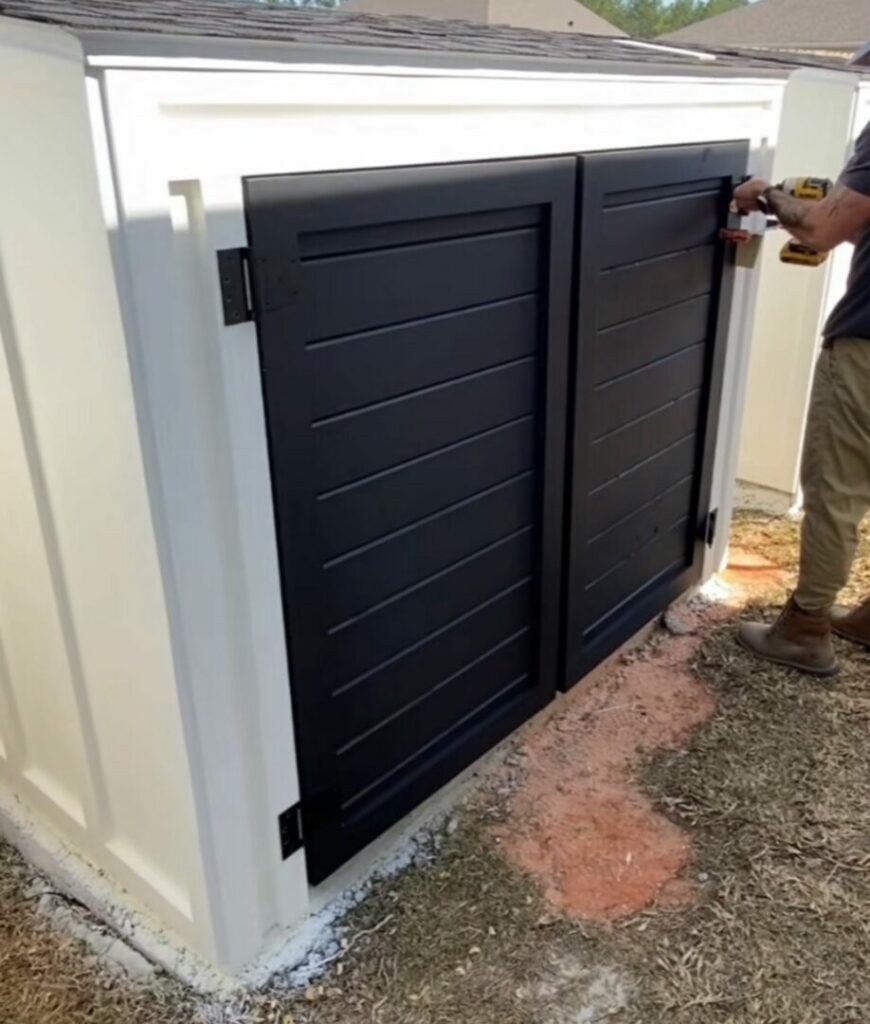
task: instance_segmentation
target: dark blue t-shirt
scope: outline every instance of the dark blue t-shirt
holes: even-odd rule
[[[842,337],[857,337],[870,339],[870,228],[867,228],[857,241],[848,281],[847,291],[832,313],[825,326],[824,335],[827,339]],[[854,155],[838,181],[854,191],[870,197],[870,124],[867,124],[857,141]]]

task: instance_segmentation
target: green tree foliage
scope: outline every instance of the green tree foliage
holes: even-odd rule
[[[747,5],[750,0],[650,0],[580,0],[584,6],[598,14],[631,35],[642,38],[652,38],[681,28],[713,16]]]

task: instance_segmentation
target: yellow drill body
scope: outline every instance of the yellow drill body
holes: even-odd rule
[[[812,177],[788,178],[776,188],[798,199],[820,202],[828,196],[835,185],[830,179]],[[795,240],[791,240],[783,248],[780,255],[781,261],[787,264],[814,267],[822,266],[828,258],[829,253],[820,253]]]

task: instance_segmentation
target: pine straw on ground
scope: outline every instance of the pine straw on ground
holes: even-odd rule
[[[732,526],[731,541],[733,546],[750,550],[763,555],[776,565],[787,570],[796,577],[800,542],[800,523],[796,519],[773,517],[762,513],[742,512],[737,514]],[[863,524],[860,533],[861,540],[858,553],[848,585],[843,595],[843,601],[858,601],[870,595],[870,517]]]
[[[698,901],[688,909],[646,912],[609,928],[552,919],[531,882],[507,866],[485,826],[499,811],[498,792],[463,814],[459,828],[440,843],[427,864],[375,885],[371,896],[348,918],[344,954],[307,993],[293,995],[277,978],[268,990],[226,1009],[226,1019],[253,1024],[596,1024],[866,1024],[870,995],[870,656],[843,645],[841,678],[823,685],[754,662],[734,643],[732,622],[711,630],[697,655],[696,672],[719,697],[719,713],[678,753],[655,758],[639,769],[663,812],[692,833],[696,851],[690,875],[698,887]],[[20,890],[20,862],[0,846],[0,1020],[5,1024],[182,1024],[220,1021],[220,1009],[190,1000],[179,986],[165,982],[154,991],[109,984],[96,969],[84,966],[80,950],[39,926]],[[797,527],[789,522],[742,515],[735,529],[736,542],[786,567],[795,564]],[[870,582],[870,538],[865,534],[854,590]]]
[[[732,622],[725,622],[706,636],[695,665],[699,678],[718,695],[719,712],[679,754],[654,759],[645,768],[645,781],[664,813],[692,833],[696,852],[690,875],[699,884],[699,901],[689,910],[650,911],[608,928],[551,921],[533,893],[507,869],[476,820],[469,821],[431,866],[383,887],[353,918],[361,933],[379,926],[313,994],[319,1001],[297,1009],[297,1020],[319,1024],[369,1020],[387,1024],[525,1024],[599,1019],[635,1024],[866,1024],[870,997],[870,656],[842,645],[843,673],[837,681],[822,686],[785,670],[760,666],[735,645]],[[799,527],[788,521],[747,514],[737,520],[734,542],[791,569],[796,563]],[[629,1006],[612,1013],[604,1004],[597,1019],[582,1010],[596,968],[615,969],[630,989]],[[849,596],[870,592],[870,533],[866,531]]]
[[[0,840],[0,1023],[5,1024],[165,1024],[191,1024],[196,1000],[183,986],[165,979],[154,985],[133,985],[99,968],[79,942],[59,935],[36,910],[41,890],[32,886],[33,872],[10,846]]]

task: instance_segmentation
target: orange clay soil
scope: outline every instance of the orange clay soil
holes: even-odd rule
[[[538,878],[553,909],[566,915],[604,921],[629,915],[662,899],[673,900],[673,886],[691,858],[689,837],[657,812],[631,777],[637,757],[657,749],[678,748],[690,730],[704,722],[716,708],[712,697],[692,678],[688,666],[700,640],[697,635],[669,638],[658,650],[647,650],[609,667],[573,694],[562,712],[528,737],[523,749],[527,771],[511,803],[509,821],[498,832],[508,859]]]
[[[553,911],[566,916],[601,921],[620,919],[654,905],[681,905],[693,898],[693,886],[686,873],[692,854],[690,836],[657,812],[635,777],[639,759],[657,750],[679,750],[691,731],[703,724],[715,711],[715,699],[694,676],[691,666],[706,626],[730,614],[763,585],[782,584],[786,574],[753,557],[750,565],[739,551],[722,580],[728,592],[724,604],[681,608],[672,613],[676,635],[661,636],[641,650],[610,662],[570,694],[562,710],[528,734],[522,747],[524,772],[508,808],[507,819],[494,829],[508,860],[537,878]]]
[[[722,582],[734,590],[739,604],[744,604],[749,599],[769,592],[773,588],[784,586],[790,574],[756,552],[735,547],[730,551],[728,567],[718,576]]]

